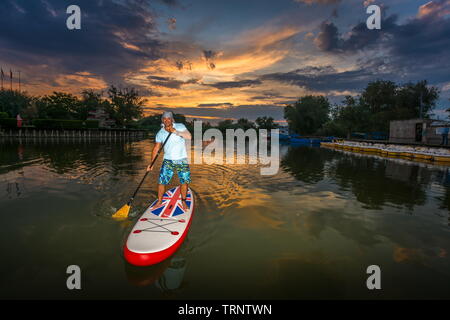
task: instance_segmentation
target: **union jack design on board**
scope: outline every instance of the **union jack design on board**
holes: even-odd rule
[[[162,201],[162,206],[150,211],[155,215],[160,217],[165,218],[176,216],[185,213],[182,206],[180,188],[172,188],[166,192],[163,196]],[[190,209],[192,196],[189,190],[186,197],[186,204]],[[156,204],[156,199],[152,206]]]

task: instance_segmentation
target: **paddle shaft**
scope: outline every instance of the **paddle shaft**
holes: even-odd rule
[[[159,149],[157,153],[150,166],[150,168],[153,166],[159,155],[161,151],[164,147],[170,136],[171,136],[172,132],[169,132],[169,134],[162,145]],[[128,205],[131,205],[132,202],[137,193],[144,181],[149,171],[147,171],[139,184],[133,195],[130,199],[128,203]]]

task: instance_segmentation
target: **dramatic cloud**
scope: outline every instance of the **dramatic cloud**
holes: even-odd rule
[[[323,22],[320,28],[320,32],[316,38],[315,37],[314,42],[319,49],[323,51],[332,51],[339,47],[338,30],[337,28],[333,23],[329,22]]]
[[[261,84],[261,80],[240,80],[236,81],[218,82],[217,83],[209,84],[207,85],[221,90],[229,88],[239,88],[252,86]]]
[[[207,64],[207,67],[211,70],[215,69],[216,66],[213,60],[213,59],[217,57],[218,53],[211,50],[203,50],[203,57],[205,60]]]
[[[323,67],[309,67],[295,70],[288,72],[267,74],[260,77],[261,80],[270,80],[306,88],[310,90],[324,92],[349,90],[356,91],[362,89],[370,81],[375,79],[380,76],[380,73],[374,76],[372,68],[361,68],[350,71],[338,72],[331,66],[325,66]],[[382,78],[386,79],[393,78],[393,74],[384,74]]]
[[[177,6],[181,6],[180,2],[177,0],[157,0],[160,2],[168,6],[174,7]]]
[[[74,74],[78,72],[88,72],[92,74],[101,76],[106,82],[123,83],[125,73],[137,70],[143,65],[161,57],[160,50],[163,44],[153,36],[152,31],[157,30],[154,23],[155,17],[146,0],[129,0],[125,2],[92,0],[81,0],[73,2],[82,8],[82,30],[68,30],[66,26],[67,13],[66,15],[67,2],[58,0],[30,1],[9,0],[0,2],[0,12],[7,13],[2,16],[0,32],[0,55],[4,63],[15,66],[21,66],[22,70],[30,70],[30,73],[24,74],[25,81],[33,82],[32,78],[39,74],[42,77],[54,78],[58,74]]]
[[[203,104],[199,104],[198,107],[231,107],[234,105],[231,103],[228,102],[224,103],[219,103]]]
[[[153,76],[148,76],[147,79],[150,80],[151,85],[156,86],[169,88],[174,89],[180,89],[182,85],[189,84],[195,84],[199,82],[199,79],[192,79],[185,81],[175,80],[177,79],[167,77]]]
[[[175,62],[175,64],[176,68],[180,71],[185,70],[192,70],[192,63],[189,61],[185,61],[179,60]]]
[[[391,15],[382,20],[381,30],[368,30],[364,23],[360,23],[353,27],[345,37],[341,36],[337,27],[332,22],[324,22],[320,28],[320,32],[314,40],[315,45],[322,51],[338,55],[353,54],[364,51],[365,55],[360,61],[366,70],[371,70],[380,77],[389,75],[396,74],[395,81],[416,81],[426,79],[431,83],[439,85],[447,81],[450,73],[450,50],[450,19],[448,19],[450,0],[435,2],[431,1],[419,8],[417,16],[408,19],[402,24],[398,24],[396,15]],[[302,77],[299,82],[306,81]]]
[[[175,30],[176,28],[176,18],[168,18],[167,20],[168,28],[171,30]]]
[[[337,28],[334,23],[326,21],[321,24],[319,34],[314,40],[315,45],[322,51],[328,51],[340,53],[355,52],[360,50],[371,49],[373,45],[379,45],[381,41],[385,40],[384,38],[396,27],[395,23],[397,19],[397,15],[392,15],[382,21],[382,30],[369,30],[366,25],[366,23],[360,23],[353,27],[349,34],[344,38],[341,37]]]
[[[419,10],[417,16],[418,18],[431,17],[442,17],[446,15],[450,14],[450,0],[443,0],[439,1],[430,1],[427,3],[419,7]]]
[[[426,79],[441,89],[441,100],[450,98],[450,37],[449,0],[421,1],[396,1],[391,9],[382,9],[381,30],[367,30],[365,6],[382,3],[372,0],[302,0],[278,2],[275,6],[271,0],[261,0],[256,7],[244,1],[238,7],[232,2],[210,2],[206,6],[195,1],[184,7],[179,0],[2,0],[0,10],[4,14],[0,23],[0,63],[4,70],[22,71],[22,88],[34,94],[46,94],[55,90],[79,94],[84,87],[103,91],[108,84],[134,87],[148,100],[146,112],[172,107],[185,114],[210,119],[253,117],[271,115],[278,120],[283,119],[282,106],[308,94],[324,94],[331,100],[350,94],[358,94],[370,81],[381,79],[402,83]],[[66,9],[69,4],[78,4],[82,10],[82,30],[70,31],[66,28]]]
[[[307,5],[318,4],[326,5],[331,4],[335,4],[341,2],[341,0],[294,0],[295,2],[309,4]]]
[[[367,7],[376,1],[374,0],[365,0],[363,4],[366,8]]]

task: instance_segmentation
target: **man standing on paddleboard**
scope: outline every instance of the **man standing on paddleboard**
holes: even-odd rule
[[[188,189],[188,185],[191,181],[190,170],[187,158],[187,154],[185,140],[191,140],[191,135],[184,124],[180,123],[175,123],[172,112],[164,112],[162,116],[162,123],[164,127],[160,129],[155,138],[155,145],[152,151],[152,163],[163,143],[171,132],[172,134],[164,146],[164,157],[159,176],[158,183],[158,201],[154,207],[156,208],[162,204],[162,198],[165,192],[165,186],[168,185],[172,178],[175,170],[177,171],[181,186],[180,191],[181,191],[182,203],[183,209],[187,210],[186,198]],[[146,171],[150,171],[154,168],[149,165]]]

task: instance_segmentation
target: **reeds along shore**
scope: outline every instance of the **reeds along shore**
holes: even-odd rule
[[[385,156],[403,157],[411,159],[435,161],[437,162],[450,164],[450,149],[436,147],[416,146],[408,146],[392,144],[384,144],[348,141],[342,140],[343,141],[327,142],[322,142],[320,146],[351,151],[369,153],[374,153]]]

